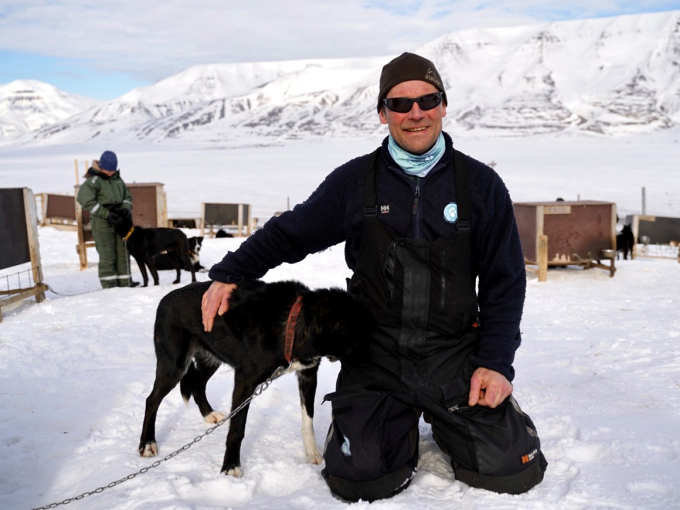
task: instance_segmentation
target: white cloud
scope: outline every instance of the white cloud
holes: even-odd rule
[[[148,80],[156,80],[199,63],[235,62],[310,58],[385,55],[411,50],[440,36],[459,29],[526,24],[547,20],[577,18],[622,12],[642,11],[672,5],[668,2],[642,0],[634,4],[613,0],[581,0],[557,4],[551,0],[523,0],[499,1],[465,0],[449,2],[426,0],[260,0],[254,2],[209,0],[197,2],[182,1],[93,0],[3,0],[0,6],[0,49],[36,53],[49,56],[89,61],[94,71],[123,72]]]

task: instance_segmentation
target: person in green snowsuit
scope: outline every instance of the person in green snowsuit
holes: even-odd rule
[[[116,233],[112,225],[112,220],[118,214],[131,214],[132,206],[132,196],[117,170],[118,163],[116,154],[111,151],[105,151],[98,161],[94,161],[92,166],[86,174],[87,179],[78,192],[77,200],[83,209],[90,212],[92,232],[99,257],[98,273],[101,284],[103,288],[134,286],[131,279],[129,256],[123,241]]]

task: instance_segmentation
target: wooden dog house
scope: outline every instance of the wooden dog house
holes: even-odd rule
[[[77,225],[76,216],[76,203],[74,195],[47,193],[40,193],[35,195],[37,200],[40,204],[41,215],[40,222],[41,226],[53,225],[59,228],[76,229]]]
[[[0,322],[2,318],[2,311],[20,301],[34,296],[37,302],[43,302],[47,288],[43,281],[37,226],[37,217],[34,197],[31,188],[2,188],[0,192],[0,246],[0,270],[8,269],[17,266],[30,263],[30,269],[12,275],[6,274],[0,284]],[[24,272],[28,273],[33,282],[24,287],[19,277],[19,285],[13,288],[13,276]]]
[[[615,272],[614,260],[616,253],[616,204],[610,202],[592,201],[567,202],[563,201],[549,202],[535,202],[515,203],[514,208],[526,264],[538,266],[534,271],[539,275],[539,281],[547,281],[547,267],[574,265],[582,266],[586,269],[593,267],[608,269],[612,277]],[[609,265],[602,264],[601,260],[609,260]]]
[[[206,203],[202,203],[201,228],[201,236],[205,236],[204,232],[206,227],[210,227],[210,233],[213,234],[213,228],[228,227],[236,227],[236,236],[250,235],[252,231],[252,227],[251,208],[249,204]]]
[[[638,256],[656,258],[676,258],[680,264],[680,218],[648,215],[630,215],[626,217],[626,223],[630,225],[635,240],[632,253],[633,260]]]

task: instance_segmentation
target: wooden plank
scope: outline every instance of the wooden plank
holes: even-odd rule
[[[205,224],[205,203],[202,203],[201,206],[202,210],[201,211],[201,217],[200,224],[201,236],[203,237],[205,236],[204,232]]]
[[[548,236],[540,235],[538,239],[538,265],[539,269],[538,274],[538,278],[539,282],[543,282],[547,281],[548,255]]]
[[[33,280],[36,285],[43,283],[43,275],[40,255],[40,251],[37,224],[37,218],[34,198],[31,188],[24,188],[24,198],[25,210],[27,229],[33,276]],[[44,292],[36,293],[36,300],[40,303],[45,299]]]
[[[638,243],[639,225],[639,216],[634,214],[631,229],[633,233],[634,239],[631,258],[634,260],[637,256],[637,252],[636,247]]]
[[[617,207],[615,203],[612,203],[611,222],[611,243],[612,250],[616,253],[617,248],[616,235],[617,237],[616,227],[618,214],[617,213]]]
[[[44,299],[44,293],[46,290],[46,286],[42,284],[34,286],[30,289],[22,291],[21,293],[0,301],[0,309],[5,308],[12,304],[17,302],[31,297],[36,296],[36,301],[38,295],[43,295]]]
[[[87,258],[87,253],[85,239],[83,219],[83,210],[76,198],[76,221],[77,227],[78,243],[76,246],[76,250],[79,256],[80,266],[81,271],[87,268],[88,263]],[[75,196],[77,197],[80,187],[79,185],[75,185]]]

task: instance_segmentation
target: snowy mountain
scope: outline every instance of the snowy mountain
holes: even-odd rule
[[[434,60],[445,82],[449,101],[445,129],[455,132],[474,130],[485,134],[520,135],[553,132],[584,132],[610,135],[651,131],[680,125],[680,11],[563,22],[509,28],[466,30],[446,35],[414,51]],[[390,57],[196,66],[170,77],[11,141],[20,143],[81,141],[96,137],[160,140],[173,139],[222,142],[259,137],[294,139],[329,135],[345,137],[364,136],[384,131],[375,112],[379,73]]]
[[[65,120],[102,102],[100,101],[64,92],[49,84],[35,80],[17,80],[5,85],[0,85],[0,139],[11,137],[42,128]]]

